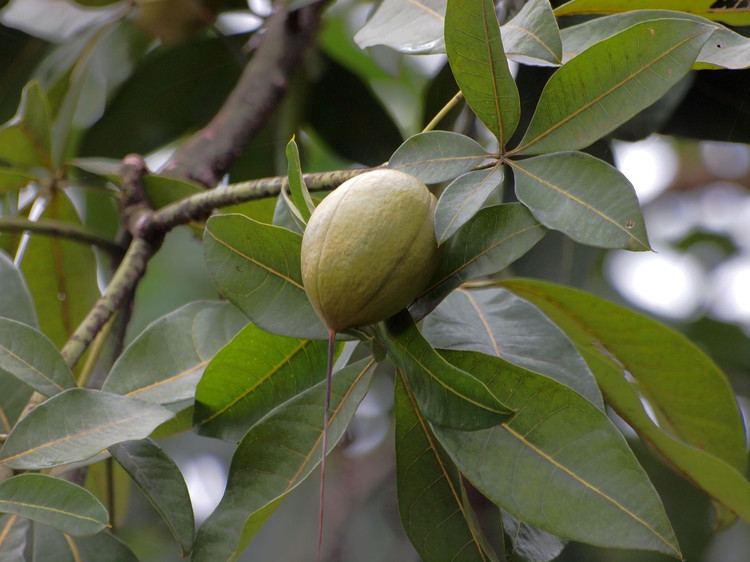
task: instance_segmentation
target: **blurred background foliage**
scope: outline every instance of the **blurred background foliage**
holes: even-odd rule
[[[747,418],[750,413],[750,118],[750,70],[695,70],[666,97],[588,150],[616,164],[630,178],[639,194],[655,253],[635,254],[579,246],[554,231],[513,267],[513,275],[536,277],[579,287],[636,308],[675,327],[703,347],[728,375]],[[14,117],[25,84],[36,79],[49,90],[72,68],[84,72],[67,156],[120,158],[132,152],[147,155],[151,169],[157,170],[183,138],[204,125],[224,101],[254,49],[254,38],[272,7],[264,0],[216,0],[203,4],[166,0],[162,2],[15,0],[0,11],[0,123]],[[408,136],[418,132],[457,91],[443,55],[407,56],[379,46],[361,50],[352,39],[373,8],[370,2],[339,0],[329,7],[316,44],[307,55],[284,101],[230,171],[228,182],[286,174],[284,147],[296,133],[306,172],[380,164]],[[331,456],[326,527],[341,538],[339,560],[417,560],[416,555],[401,532],[391,474],[394,469],[388,378],[384,373],[364,403],[344,444]],[[687,560],[717,562],[747,561],[750,551],[750,529],[743,521],[718,536],[711,533],[711,507],[704,496],[653,459],[636,440],[630,442],[660,492]],[[191,300],[218,296],[205,271],[200,243],[187,227],[172,231],[139,286],[129,335],[131,339],[153,320]],[[310,478],[284,503],[241,559],[309,560],[309,545],[316,543],[317,478]],[[200,522],[220,498],[232,447],[221,442],[191,435],[168,438],[163,445],[183,469]],[[178,560],[178,554],[166,528],[139,495],[123,489],[117,523],[124,538],[143,560]],[[558,560],[583,562],[667,560],[659,554],[608,551],[571,543]],[[515,69],[521,95],[523,132],[551,68],[520,66]],[[114,236],[118,218],[110,200],[86,189],[85,223],[94,230]],[[492,142],[466,108],[459,104],[440,125]],[[266,200],[244,205],[242,211],[261,220],[271,220],[276,201]],[[514,13],[523,2],[501,1],[497,6],[500,17]],[[80,187],[97,181],[81,171]],[[170,12],[166,18],[152,12],[160,7]]]

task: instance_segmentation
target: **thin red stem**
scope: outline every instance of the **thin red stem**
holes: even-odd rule
[[[327,366],[326,393],[322,442],[321,477],[320,486],[319,509],[319,526],[318,547],[317,562],[321,561],[323,535],[324,505],[326,466],[328,425],[330,420],[330,401],[333,364],[336,330],[329,330],[328,355]]]

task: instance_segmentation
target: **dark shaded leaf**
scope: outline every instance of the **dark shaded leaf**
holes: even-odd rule
[[[514,411],[501,402],[485,385],[470,374],[454,367],[441,358],[423,337],[407,312],[403,312],[389,320],[383,333],[389,358],[403,372],[420,409],[429,421],[440,426],[466,430],[473,430],[497,425],[513,416]]]

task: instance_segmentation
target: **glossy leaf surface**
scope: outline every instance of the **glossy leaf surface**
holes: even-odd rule
[[[61,479],[39,474],[30,473],[15,476],[0,483],[0,511],[13,514],[54,527],[70,535],[76,536],[91,535],[103,529],[108,523],[107,511],[101,503],[88,491],[76,485]]]
[[[512,416],[514,411],[501,402],[488,388],[485,384],[468,373],[454,367],[441,358],[423,337],[407,312],[390,319],[386,324],[385,339],[389,358],[403,372],[424,416],[432,423],[442,426],[468,430],[490,427],[496,425]]]
[[[406,140],[393,154],[388,163],[388,167],[414,175],[422,181],[427,184],[450,180],[472,169],[489,157],[484,148],[471,138],[460,134],[446,131],[432,131],[415,135]]]
[[[471,507],[465,500],[459,474],[455,466],[442,449],[431,431],[429,423],[420,410],[416,399],[404,381],[403,374],[396,377],[395,399],[397,480],[399,508],[404,530],[424,561],[442,559],[474,561],[497,560],[481,531]]]
[[[327,355],[327,342],[304,340],[271,335],[251,323],[216,355],[207,368],[197,388],[194,421],[199,433],[232,441],[239,441],[248,429],[262,417],[300,392],[312,387],[325,378]]]
[[[712,30],[709,26],[689,21],[662,21],[637,24],[587,49],[556,71],[546,84],[529,127],[514,152],[521,154],[536,154],[585,148],[617,127],[661,97],[688,72]]]
[[[33,531],[34,545],[34,558],[29,562],[42,562],[46,561],[63,562],[138,562],[138,558],[126,544],[106,530],[91,536],[74,536],[66,535],[55,529],[44,525],[36,524]]]
[[[295,396],[251,428],[243,438],[233,456],[224,497],[212,514],[199,529],[192,558],[196,562],[211,562],[233,560],[240,554],[240,538],[247,542],[259,528],[258,518],[262,523],[278,505],[278,500],[286,495],[311,473],[321,460],[322,423],[325,398],[325,380]],[[369,385],[373,363],[366,359],[333,373],[331,393],[331,420],[328,430],[329,452],[341,437]],[[246,527],[251,530],[242,534]]]
[[[0,251],[0,276],[3,282],[3,289],[0,293],[0,316],[21,322],[33,327],[38,327],[34,305],[28,288],[21,272],[9,257],[4,252]]]
[[[564,152],[535,157],[513,162],[516,194],[538,220],[548,228],[561,231],[579,243],[608,248],[619,248],[644,251],[650,249],[645,224],[634,188],[627,178],[615,168],[599,159],[581,152]]]
[[[196,386],[206,366],[215,354],[247,323],[247,319],[230,303],[201,301],[189,304],[151,323],[123,352],[111,370],[102,388],[106,392],[124,395],[159,404],[169,404],[189,399],[194,396]]]
[[[179,544],[183,557],[191,550],[195,529],[195,524],[192,505],[186,484],[179,469],[173,460],[153,441],[149,439],[134,441],[127,441],[108,448],[113,457],[131,477],[133,481],[160,515]]]
[[[513,18],[501,27],[502,41],[507,55],[512,59],[530,64],[550,64],[557,65],[562,63],[563,53],[562,43],[556,21],[549,2],[545,0],[529,0]]]
[[[433,427],[436,436],[466,478],[486,496],[519,519],[559,536],[605,547],[646,549],[681,557],[675,536],[656,492],[620,433],[606,415],[572,390],[551,379],[512,365],[501,359],[474,352],[445,352],[445,357],[458,367],[483,380],[511,406],[519,410],[515,417],[498,427],[469,432]]]
[[[385,0],[379,4],[366,24],[355,34],[354,40],[361,49],[376,45],[385,45],[402,52],[412,54],[421,53],[440,52],[444,49],[443,34],[446,0],[419,0],[412,2],[404,2],[400,0]]]
[[[13,119],[0,126],[0,160],[19,167],[28,167],[35,166],[52,169],[51,150],[51,127],[48,103],[40,84],[36,82],[31,82],[24,88],[19,108]]]
[[[475,215],[489,197],[502,183],[504,176],[502,167],[498,165],[492,169],[472,171],[462,175],[449,184],[441,194],[435,209],[435,231],[438,244],[442,244],[462,226]]]
[[[206,262],[213,281],[223,296],[238,307],[259,327],[269,332],[292,337],[327,339],[327,330],[320,321],[310,303],[302,285],[300,263],[301,236],[282,228],[260,223],[240,215],[222,215],[209,218],[204,235],[204,250]]]
[[[14,469],[42,469],[88,459],[110,446],[123,441],[147,437],[158,425],[174,416],[172,412],[160,406],[134,399],[88,389],[73,388],[56,395],[39,405],[16,424],[0,451],[0,462]]]
[[[584,359],[562,330],[549,320],[539,309],[505,289],[494,287],[468,290],[461,288],[454,291],[425,319],[422,328],[424,335],[434,347],[446,349],[476,351],[500,357],[517,365],[552,378],[576,391],[603,411],[604,405],[594,377]]]
[[[683,0],[677,5],[671,0],[616,0],[612,1],[602,0],[572,0],[555,9],[556,16],[580,14],[599,14],[614,13],[632,10],[641,10],[658,9],[673,10],[677,9],[704,17],[709,19],[721,21],[733,25],[750,25],[750,17],[744,7],[736,4],[718,8],[716,0]]]
[[[531,249],[547,232],[543,226],[537,222],[525,206],[516,203],[488,207],[480,210],[477,214],[451,237],[443,247],[439,264],[433,277],[424,293],[409,309],[415,318],[423,317],[454,289],[467,280],[496,273],[502,270]]]
[[[33,328],[19,322],[0,317],[0,371],[16,377],[38,392],[46,396],[52,396],[68,388],[76,387],[76,380],[60,353],[51,341],[45,336]]]
[[[445,25],[445,40],[448,59],[455,78],[469,106],[495,137],[502,149],[517,127],[520,116],[520,104],[518,92],[514,79],[510,72],[504,50],[493,0],[448,0]]]

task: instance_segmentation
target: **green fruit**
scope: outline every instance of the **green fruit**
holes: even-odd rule
[[[423,183],[411,175],[393,170],[383,169],[364,173],[345,182],[322,201],[312,214],[303,237],[301,255],[302,280],[310,301],[325,325],[333,331],[382,321],[409,305],[425,288],[437,264],[438,250],[434,233],[433,214],[436,200]]]

